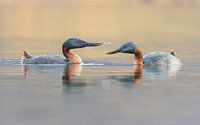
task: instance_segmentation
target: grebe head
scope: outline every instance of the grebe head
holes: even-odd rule
[[[68,49],[67,50],[79,48],[88,47],[99,46],[103,44],[104,43],[94,43],[85,41],[78,38],[71,38],[67,39],[65,42],[64,40],[63,47],[64,48]]]
[[[131,42],[128,42],[124,44],[119,48],[113,51],[106,53],[109,54],[122,53],[126,53],[135,54],[136,52],[137,45],[135,43]]]
[[[143,63],[143,57],[142,52],[138,49],[136,44],[132,42],[128,42],[124,44],[119,48],[113,51],[106,53],[109,54],[121,53],[125,53],[134,54],[135,56],[135,58],[133,63],[137,65],[142,65]]]
[[[69,63],[76,64],[80,64],[82,63],[82,59],[76,54],[71,53],[70,50],[71,49],[81,48],[86,47],[90,47],[99,46],[103,44],[104,43],[93,43],[89,42],[76,38],[71,38],[65,41],[64,42],[62,48],[63,55],[69,60]]]

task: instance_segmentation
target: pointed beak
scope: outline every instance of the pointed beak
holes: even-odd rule
[[[103,43],[98,42],[94,43],[90,42],[86,42],[86,47],[91,47],[103,45]]]
[[[105,54],[114,54],[122,52],[120,51],[122,50],[119,49],[112,51]]]

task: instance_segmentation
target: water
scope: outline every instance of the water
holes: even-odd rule
[[[199,125],[200,121],[199,119],[200,111],[199,105],[200,101],[200,60],[200,48],[200,39],[199,35],[200,29],[200,18],[199,14],[200,6],[198,0],[188,1],[163,2],[161,1],[143,1],[144,3],[137,1],[129,1],[123,2],[114,0],[109,2],[102,0],[101,2],[88,0],[84,1],[67,1],[58,0],[57,2],[36,0],[34,1],[15,0],[11,1],[1,0],[0,5],[0,97],[0,124],[3,125],[53,125],[57,124],[62,125],[123,125],[180,125]],[[97,41],[110,42],[113,44],[107,44],[101,47],[93,48],[87,48],[72,50],[83,58],[84,65],[21,65],[20,56],[23,50],[28,50],[32,55],[49,54],[62,55],[61,48],[63,40],[73,36],[92,41]],[[144,54],[157,50],[166,52],[174,48],[182,63],[181,67],[176,66],[166,67],[144,67],[142,71],[141,68],[132,65],[133,56],[126,54],[120,54],[109,56],[104,53],[118,48],[124,41],[135,41]]]
[[[199,82],[200,66],[196,64],[184,63],[181,69],[159,68],[147,69],[149,68],[144,68],[143,72],[134,72],[134,66],[131,65],[121,64],[110,65],[110,63],[102,64],[95,62],[93,62],[99,65],[93,65],[90,63],[83,65],[19,65],[19,60],[9,60],[8,63],[15,63],[15,65],[7,64],[0,64],[0,97],[1,95],[0,108],[1,112],[0,117],[1,124],[7,125],[14,124],[53,124],[82,124],[86,125],[111,124],[131,124],[149,124],[153,125],[166,124],[166,125],[170,124],[174,125],[179,124],[197,124],[200,122],[198,117],[200,114],[199,102],[200,86]]]

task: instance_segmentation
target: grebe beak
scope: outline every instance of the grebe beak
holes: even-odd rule
[[[136,44],[135,44],[132,42],[128,42],[126,43],[122,45],[120,45],[122,46],[117,49],[113,51],[106,53],[109,54],[122,53],[136,54],[135,53],[135,49],[137,48]]]
[[[105,54],[114,54],[122,52],[121,51],[121,49],[119,49],[112,51]]]
[[[88,47],[98,46],[103,45],[103,43],[97,42],[98,43],[86,42],[85,40],[85,46]]]

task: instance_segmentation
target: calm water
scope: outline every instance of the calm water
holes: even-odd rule
[[[199,125],[200,121],[200,109],[199,105],[200,101],[200,37],[200,15],[199,17],[200,6],[198,0],[194,0],[190,2],[159,2],[144,1],[144,3],[137,2],[133,0],[132,2],[124,0],[125,2],[112,0],[109,2],[102,0],[101,2],[88,0],[84,1],[60,0],[56,2],[35,0],[34,1],[16,0],[11,1],[1,0],[0,3],[0,108],[0,124],[3,125],[67,125],[130,125],[190,125]],[[113,44],[95,48],[72,50],[83,58],[84,65],[21,65],[20,56],[23,50],[28,50],[32,55],[49,54],[53,54],[62,55],[61,48],[63,40],[72,36],[80,37],[92,41],[98,41],[111,42]],[[144,54],[155,50],[168,51],[172,48],[174,48],[182,62],[182,67],[173,66],[171,67],[146,67],[142,70],[132,64],[132,55],[122,54],[107,56],[105,53],[116,48],[125,41],[135,41]]]
[[[102,63],[96,62],[96,65],[89,63],[82,66],[78,65],[9,65],[4,63],[19,63],[15,60],[1,60],[4,64],[0,64],[0,112],[0,120],[2,125],[18,124],[22,125],[31,124],[54,125],[52,124],[95,125],[107,124],[112,125],[119,125],[123,124],[130,125],[134,124],[141,125],[149,124],[152,125],[161,125],[159,124],[174,125],[181,124],[186,125],[191,124],[198,125],[200,121],[199,119],[200,111],[199,105],[200,101],[200,85],[199,81],[200,71],[200,65],[192,63],[184,63],[181,69],[173,68],[144,68],[143,72],[134,72],[134,66],[127,64],[118,64],[112,65],[109,63]]]

